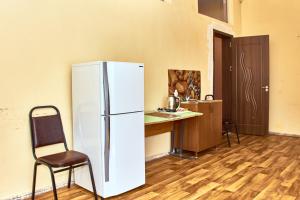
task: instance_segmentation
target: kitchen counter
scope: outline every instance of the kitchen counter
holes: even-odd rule
[[[207,103],[211,103],[222,102],[222,100],[199,100],[195,101],[197,100],[193,101],[194,100],[190,101],[184,101],[180,103],[183,104],[194,104]]]
[[[144,119],[145,125],[158,124],[160,123],[169,122],[181,120],[194,117],[201,116],[203,115],[203,113],[197,112],[188,111],[176,112],[158,112],[154,111],[154,112],[149,112],[145,113]],[[161,113],[162,114],[161,116],[157,115],[156,114],[156,113]],[[155,113],[155,115],[153,115],[154,113]]]
[[[185,133],[185,129],[184,127],[186,123],[187,120],[194,118],[198,118],[198,117],[203,115],[204,114],[199,112],[185,111],[171,113],[169,112],[160,112],[154,111],[156,112],[151,112],[145,113],[144,117],[145,127],[145,137],[147,137],[164,133],[169,132],[171,132],[171,148],[169,154],[174,156],[178,156],[182,158],[186,157],[183,153],[183,151],[184,135],[189,133]],[[179,136],[178,147],[175,147],[175,136],[176,124],[179,128],[179,133],[178,131]],[[192,158],[188,155],[187,158]]]

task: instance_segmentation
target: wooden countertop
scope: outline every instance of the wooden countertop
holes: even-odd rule
[[[222,102],[222,100],[199,100],[195,101],[197,100],[193,101],[194,100],[190,101],[185,101],[180,103],[183,104],[194,104],[207,103],[211,103]]]
[[[159,124],[160,123],[168,122],[180,120],[195,117],[204,115],[202,114],[204,113],[196,112],[186,111],[170,113],[171,112],[161,112],[153,111],[155,112],[151,112],[145,113],[144,119],[145,125]]]

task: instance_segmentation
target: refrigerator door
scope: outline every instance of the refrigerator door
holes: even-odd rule
[[[102,184],[101,179],[102,173],[100,169],[102,169],[102,154],[101,149],[102,144],[101,137],[101,127],[105,125],[100,124],[101,119],[100,114],[100,96],[101,86],[99,83],[100,66],[101,62],[95,62],[91,63],[72,65],[72,95],[73,125],[73,148],[78,151],[87,154],[91,161],[93,168],[93,172],[95,179],[97,191],[100,195],[99,189]],[[75,169],[75,183],[93,192],[90,178],[88,166],[84,166]]]
[[[105,147],[109,146],[109,165],[104,161],[102,170],[103,174],[102,179],[103,187],[100,193],[104,198],[120,194],[145,184],[145,161],[144,138],[144,112],[135,112],[137,113],[122,114],[120,115],[102,116],[102,124],[105,124],[105,118],[109,118],[110,129],[109,127],[110,134],[109,145],[105,144],[101,146],[104,148],[102,152],[108,152]],[[104,136],[107,134],[102,134],[102,141],[107,141]],[[104,132],[107,127],[103,127]],[[109,166],[109,170],[105,168]],[[105,175],[109,175],[106,179]]]
[[[131,112],[144,111],[144,69],[143,64],[132,63],[120,62],[104,62],[103,65],[102,75],[103,77],[103,91],[104,95],[102,95],[103,102],[102,107],[102,115],[107,115],[107,113],[112,114],[118,114]],[[110,107],[108,112],[107,107]],[[105,114],[105,110],[107,111]]]

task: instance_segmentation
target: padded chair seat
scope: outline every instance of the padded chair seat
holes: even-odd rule
[[[82,163],[88,160],[88,156],[82,153],[75,151],[70,150],[70,151],[63,152],[45,156],[38,158],[37,160],[48,164],[53,167],[64,167]]]

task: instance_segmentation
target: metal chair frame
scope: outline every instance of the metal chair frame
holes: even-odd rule
[[[228,126],[232,127],[233,125],[235,129],[238,142],[239,145],[240,143],[239,134],[237,125],[236,124],[232,122],[224,121],[223,124],[225,130],[224,131],[225,133],[224,134],[226,133],[227,136],[228,146],[231,147],[231,144],[229,136],[230,128]]]

